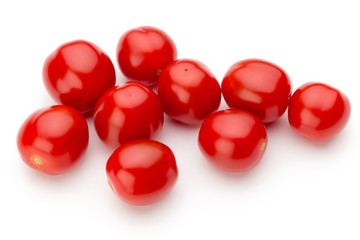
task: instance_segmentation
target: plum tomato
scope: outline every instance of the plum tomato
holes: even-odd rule
[[[322,83],[311,82],[302,85],[295,91],[291,98],[288,111],[288,120],[292,128],[300,135],[314,142],[320,142],[328,140],[332,138],[344,129],[349,119],[351,108],[350,103],[346,95],[337,89]]]
[[[142,139],[128,142],[117,148],[110,157],[106,165],[106,171],[109,184],[115,194],[128,203],[132,205],[147,205],[155,203],[167,195],[173,187],[177,180],[178,176],[178,171],[176,161],[174,155],[169,147],[159,142],[152,140]]]
[[[148,86],[153,86],[157,83],[158,76],[163,69],[177,57],[177,51],[174,43],[170,37],[166,33],[159,29],[148,26],[142,26],[144,27],[139,27],[129,30],[122,35],[118,43],[117,50],[117,58],[119,67],[125,76],[131,80],[140,82]]]
[[[94,44],[83,40],[71,41],[60,46],[52,53],[47,58],[43,67],[43,80],[46,88],[50,95],[56,102],[73,107],[80,112],[84,114],[91,113],[100,97],[109,89],[115,85],[115,69],[110,59],[105,52]]]
[[[22,125],[18,133],[17,140],[17,144],[20,155],[25,163],[32,168],[48,175],[56,175],[61,174],[74,167],[81,158],[87,149],[89,137],[87,122],[79,112],[70,107],[62,105],[54,105],[56,106],[47,107],[40,109],[29,116]]]
[[[244,110],[236,109],[229,109],[216,112],[205,119],[200,129],[198,139],[198,143],[201,151],[208,160],[217,167],[223,170],[233,172],[240,172],[250,170],[258,164],[262,158],[267,145],[267,135],[265,127],[261,120],[251,113]]]
[[[157,95],[151,89],[140,83],[133,82],[129,82],[122,85],[114,87],[106,92],[100,99],[94,111],[94,123],[96,131],[101,140],[105,142],[108,145],[115,148],[128,141],[138,139],[146,139],[154,137],[161,131],[164,119],[164,115],[160,101]]]
[[[285,71],[272,63],[258,59],[249,59],[240,61],[231,66],[223,79],[221,87],[224,98],[229,107],[243,109],[253,113],[261,119],[265,123],[270,123],[275,121],[282,116],[287,108],[290,96],[291,96],[291,83],[289,78]]]
[[[218,109],[221,99],[221,93],[220,86],[213,74],[210,71],[204,64],[198,61],[187,59],[183,59],[181,60],[176,60],[165,68],[159,76],[157,91],[165,113],[174,119],[187,124],[199,124],[208,116]]]

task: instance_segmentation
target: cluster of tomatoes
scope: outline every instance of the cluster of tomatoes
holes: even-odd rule
[[[291,82],[285,71],[278,66],[264,60],[252,59],[240,61],[231,66],[224,77],[221,86],[208,68],[201,62],[190,59],[177,59],[177,51],[175,45],[169,36],[161,30],[151,27],[139,27],[127,31],[119,40],[117,50],[117,58],[120,69],[130,81],[122,85],[115,86],[115,69],[110,59],[103,50],[92,43],[80,40],[63,44],[47,57],[43,69],[43,81],[50,95],[58,102],[62,104],[40,109],[27,118],[19,130],[17,141],[19,152],[24,162],[31,167],[46,174],[55,175],[64,173],[76,165],[87,149],[89,137],[87,122],[84,117],[93,116],[97,134],[102,141],[115,150],[108,160],[106,167],[107,178],[112,189],[121,198],[132,205],[147,205],[156,202],[165,196],[173,187],[178,177],[178,170],[174,155],[169,147],[152,139],[161,131],[164,120],[164,113],[182,124],[201,124],[198,140],[200,150],[209,161],[223,170],[237,172],[249,170],[258,164],[266,149],[268,139],[265,126],[279,119],[288,107],[288,119],[291,126],[296,132],[312,141],[325,141],[335,136],[345,127],[350,115],[350,104],[348,99],[341,91],[322,83],[305,83],[291,95]],[[216,112],[220,104],[222,94],[230,109]]]

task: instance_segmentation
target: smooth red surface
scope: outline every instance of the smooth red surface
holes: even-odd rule
[[[263,156],[267,143],[267,134],[264,125],[261,120],[254,115],[244,110],[234,109],[229,109],[227,110],[219,111],[209,116],[203,123],[200,129],[198,140],[199,146],[201,151],[207,159],[217,167],[224,170],[234,172],[239,172],[249,170],[256,166]]]
[[[200,124],[205,118],[218,109],[221,98],[221,93],[220,86],[213,74],[210,71],[204,64],[198,61],[187,59],[180,60],[176,60],[165,68],[160,75],[158,81],[158,95],[161,101],[165,113],[171,117],[181,122],[189,124]]]
[[[349,100],[342,92],[328,85],[321,83],[306,83],[298,88],[294,93],[291,98],[288,111],[288,119],[291,126],[297,133],[312,141],[319,142],[329,140],[339,133],[346,125],[349,119],[351,109]]]
[[[44,64],[43,69],[43,78],[45,86],[52,98],[59,103],[70,106],[83,113],[92,112],[99,98],[109,89],[115,85],[115,69],[109,57],[98,47],[94,44],[83,40],[78,40],[63,44],[57,48],[54,52],[49,55]]]
[[[89,136],[87,123],[82,115],[71,107],[61,105],[57,105],[40,109],[29,116],[22,125],[18,133],[17,140],[17,144],[19,152],[24,162],[29,166],[34,169],[49,175],[56,175],[61,174],[71,169],[81,158],[87,148]]]
[[[173,187],[176,182],[178,175],[178,171],[175,158],[170,148],[163,144],[153,140],[146,140],[142,139],[129,142],[116,149],[109,159],[106,166],[106,170],[109,184],[113,191],[121,198],[128,203],[134,205],[147,205],[155,203],[167,195]]]
[[[156,84],[158,76],[163,69],[177,57],[177,51],[174,43],[170,37],[166,33],[159,29],[148,26],[144,26],[142,27],[135,28],[128,31],[122,35],[118,43],[117,50],[117,58],[119,66],[124,75],[131,80],[138,81],[148,86],[151,86]]]
[[[130,82],[110,89],[102,96],[97,105],[94,112],[94,122],[97,133],[101,140],[112,147],[117,147],[122,144],[131,140],[140,139],[145,139],[154,137],[161,131],[164,119],[164,115],[160,101],[158,97],[151,89],[140,83]]]
[[[223,80],[221,86],[223,95],[226,102],[231,108],[237,108],[246,110],[256,115],[265,123],[269,123],[277,120],[286,110],[291,93],[291,82],[284,70],[270,62],[258,59],[250,59],[246,60],[240,61],[230,67]]]

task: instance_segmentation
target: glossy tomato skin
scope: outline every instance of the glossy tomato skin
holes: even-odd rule
[[[24,162],[29,166],[34,169],[49,175],[56,175],[64,173],[74,167],[84,154],[87,148],[89,136],[87,123],[83,116],[77,111],[70,107],[62,105],[54,105],[56,106],[47,107],[40,109],[29,116],[22,125],[18,133],[17,140],[17,144],[19,152]]]
[[[111,147],[117,147],[126,142],[137,139],[146,139],[154,137],[161,131],[164,119],[164,115],[160,101],[157,95],[151,89],[140,83],[133,82],[129,82],[119,86],[117,86],[109,90],[102,96],[97,105],[94,112],[94,123],[97,133],[101,140]]]
[[[182,59],[180,60],[176,60],[165,68],[162,72],[159,77],[157,89],[159,98],[160,98],[165,113],[174,119],[187,124],[199,124],[208,116],[219,108],[221,97],[221,93],[220,86],[215,77],[205,65],[199,61],[187,59]]]
[[[177,51],[174,43],[170,37],[166,33],[159,29],[148,26],[143,26],[132,29],[123,34],[118,42],[117,51],[117,58],[119,66],[124,75],[131,80],[140,82],[148,86],[152,86],[156,84],[160,72],[177,57]]]
[[[199,146],[201,151],[208,160],[217,167],[226,171],[235,172],[240,172],[249,170],[256,166],[261,160],[266,148],[267,142],[267,134],[264,125],[260,119],[251,113],[244,110],[236,109],[230,109],[226,110],[220,111],[209,116],[203,123],[200,129],[198,139]]]
[[[282,116],[286,109],[291,95],[291,82],[288,76],[284,70],[272,63],[258,59],[248,59],[246,60],[240,61],[231,66],[223,79],[221,87],[224,98],[229,107],[243,109],[249,111],[256,115],[265,123],[270,123],[275,121]]]
[[[346,95],[337,89],[322,83],[310,82],[299,87],[294,93],[291,98],[288,111],[288,119],[291,126],[298,134],[314,142],[320,142],[328,140],[336,136],[339,132],[343,130],[349,120],[351,108],[350,103]]]
[[[109,184],[113,191],[117,195],[126,202],[133,205],[147,205],[155,203],[167,195],[173,187],[177,180],[178,176],[178,172],[175,157],[170,148],[159,142],[152,140],[140,139],[142,140],[136,140],[126,143],[115,150],[108,160],[106,167],[106,171]]]
[[[73,107],[80,112],[85,114],[93,111],[94,107],[101,96],[109,89],[115,85],[115,69],[110,59],[105,52],[94,44],[83,40],[71,41],[60,46],[52,53],[47,58],[43,67],[43,80],[47,90],[53,99],[59,103]]]

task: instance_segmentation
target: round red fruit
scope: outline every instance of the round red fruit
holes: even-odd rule
[[[106,92],[101,98],[96,106],[94,113],[94,122],[97,133],[101,140],[112,147],[118,147],[119,145],[132,140],[139,139],[146,139],[155,137],[157,133],[161,131],[164,119],[164,115],[160,101],[157,95],[151,89],[140,83],[130,82],[122,85],[114,87]]]
[[[206,158],[217,167],[226,171],[234,172],[238,172],[250,170],[258,164],[262,157],[266,148],[267,142],[267,134],[264,125],[260,119],[251,113],[244,110],[234,109],[230,109],[217,112],[209,116],[203,123],[199,131],[198,141],[200,149]]]
[[[110,59],[105,52],[94,44],[83,40],[71,41],[60,46],[52,53],[47,58],[43,67],[43,78],[45,86],[52,98],[59,103],[70,106],[84,114],[92,112],[98,100],[102,94],[115,85],[115,69]]]
[[[186,59],[176,60],[165,68],[159,76],[157,91],[165,113],[174,119],[187,124],[199,124],[208,116],[218,109],[221,98],[221,93],[220,86],[213,74],[210,71],[204,64],[198,61]]]
[[[332,138],[340,132],[346,125],[349,119],[351,109],[349,100],[342,92],[328,85],[321,83],[306,83],[298,88],[294,93],[291,98],[288,111],[288,119],[291,126],[297,133],[314,142],[320,142],[328,140]]]
[[[29,166],[34,169],[49,175],[56,175],[61,174],[74,167],[76,163],[80,160],[87,148],[89,136],[87,123],[83,116],[77,111],[70,107],[61,105],[57,105],[40,109],[29,116],[22,125],[18,133],[17,140],[17,144],[19,152],[24,162]]]
[[[148,86],[152,86],[156,84],[158,76],[163,69],[177,57],[177,51],[174,43],[170,37],[166,33],[159,29],[149,26],[145,26],[132,29],[123,34],[118,43],[117,50],[117,58],[120,69],[126,77],[132,80],[138,81]]]
[[[249,59],[247,60],[239,61],[230,67],[225,76],[221,85],[223,96],[229,107],[243,109],[251,112],[256,115],[265,123],[269,123],[275,121],[282,116],[286,109],[291,95],[291,82],[284,70],[274,64],[263,60],[255,59]]]
[[[169,147],[159,142],[152,140],[146,140],[142,139],[129,142],[116,149],[107,162],[106,169],[108,181],[110,186],[116,195],[117,195],[126,202],[133,205],[147,205],[155,203],[167,195],[173,187],[178,177],[178,171],[174,155]]]

